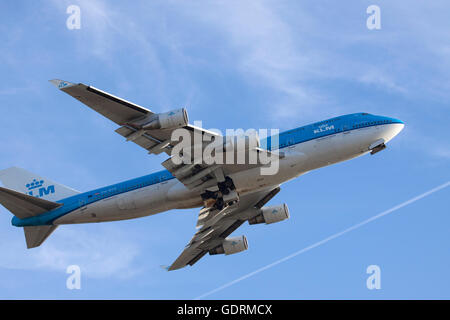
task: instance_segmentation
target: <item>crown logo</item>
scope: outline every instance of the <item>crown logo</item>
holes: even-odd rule
[[[58,84],[58,88],[62,88],[67,86],[69,84],[66,82],[62,81]]]
[[[43,185],[44,181],[42,180],[39,181],[35,179],[32,179],[34,180],[30,183],[26,184],[26,188],[27,186],[28,190],[32,190],[40,187]]]

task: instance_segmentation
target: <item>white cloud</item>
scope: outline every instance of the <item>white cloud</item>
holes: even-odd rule
[[[318,103],[323,101],[323,97],[309,86],[304,83],[318,62],[316,57],[309,54],[302,46],[302,36],[294,31],[290,25],[283,20],[272,3],[262,1],[258,2],[245,2],[223,1],[210,3],[199,11],[197,7],[185,6],[180,10],[196,23],[202,22],[202,27],[216,33],[225,44],[216,50],[225,50],[224,54],[231,56],[227,63],[231,64],[251,86],[256,84],[276,93],[280,102],[276,107],[276,116],[283,118],[289,115],[309,113]],[[302,12],[298,12],[299,16],[303,16]]]
[[[118,30],[114,23],[117,13],[113,6],[109,6],[102,1],[91,1],[81,0],[73,1],[69,0],[63,1],[52,0],[53,5],[59,10],[61,15],[65,15],[67,19],[70,15],[66,13],[66,8],[71,5],[76,5],[80,7],[80,15],[81,19],[80,30],[70,32],[75,35],[81,34],[81,37],[75,37],[78,45],[79,54],[84,54],[93,55],[103,60],[112,63],[109,52],[114,45],[113,37],[111,35]]]
[[[379,69],[371,68],[356,79],[361,82],[368,85],[372,85],[396,92],[402,93],[406,93],[408,91],[396,83],[389,74],[384,72]]]
[[[110,277],[121,278],[128,278],[140,272],[140,268],[133,264],[135,259],[140,254],[138,245],[130,240],[116,228],[108,226],[100,228],[90,228],[97,229],[95,233],[83,230],[81,226],[60,226],[40,247],[28,250],[26,247],[23,232],[16,232],[13,237],[8,233],[8,241],[0,241],[0,250],[2,257],[0,267],[12,269],[34,270],[66,272],[66,268],[70,265],[80,265],[82,275],[94,278],[106,278]]]
[[[438,157],[441,158],[448,160],[450,160],[450,147],[440,146],[435,148],[433,154]]]

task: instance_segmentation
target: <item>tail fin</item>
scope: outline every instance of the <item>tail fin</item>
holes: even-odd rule
[[[49,179],[44,178],[36,174],[34,174],[24,169],[17,167],[12,167],[0,171],[0,180],[5,187],[35,197],[51,201],[56,201],[78,194],[79,192],[66,186],[57,183]]]
[[[18,218],[23,219],[41,214],[61,206],[61,204],[54,202],[77,194],[80,192],[70,188],[17,167],[11,167],[0,171],[0,180],[8,189],[0,187],[0,203]],[[26,242],[28,248],[33,248],[41,245],[58,226],[53,225],[45,225],[41,226],[28,226],[24,227],[24,231]]]

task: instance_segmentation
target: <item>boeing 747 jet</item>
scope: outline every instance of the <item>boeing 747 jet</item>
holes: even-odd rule
[[[179,109],[164,113],[158,113],[90,86],[59,80],[50,80],[56,87],[117,124],[117,133],[141,147],[149,154],[165,153],[170,157],[161,164],[167,169],[137,178],[86,192],[80,192],[17,167],[10,168],[0,171],[0,179],[5,187],[0,187],[0,203],[13,214],[12,226],[23,227],[28,248],[39,247],[59,225],[123,220],[147,216],[174,209],[200,208],[195,234],[179,256],[167,269],[173,270],[194,264],[207,254],[233,254],[246,250],[248,246],[246,236],[229,236],[243,224],[275,223],[290,218],[287,204],[266,205],[280,190],[281,184],[312,170],[367,154],[374,154],[384,149],[387,143],[404,128],[403,122],[394,118],[363,113],[348,114],[262,138],[254,134],[230,138],[213,131],[189,124],[186,109]],[[236,146],[240,145],[246,159],[255,154],[256,161],[211,161],[195,155],[203,156],[211,141],[215,141],[215,151],[210,154],[217,156],[218,151],[232,155],[231,159],[235,160]],[[174,136],[182,128],[183,139],[175,140]]]

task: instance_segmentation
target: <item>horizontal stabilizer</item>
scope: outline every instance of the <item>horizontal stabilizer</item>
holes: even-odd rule
[[[34,226],[24,227],[24,231],[26,240],[27,247],[28,249],[40,246],[48,237],[58,226],[54,225],[50,225],[48,226]]]
[[[0,204],[1,204],[18,218],[23,219],[38,215],[62,206],[62,204],[38,198],[31,196],[12,190],[0,187]]]

